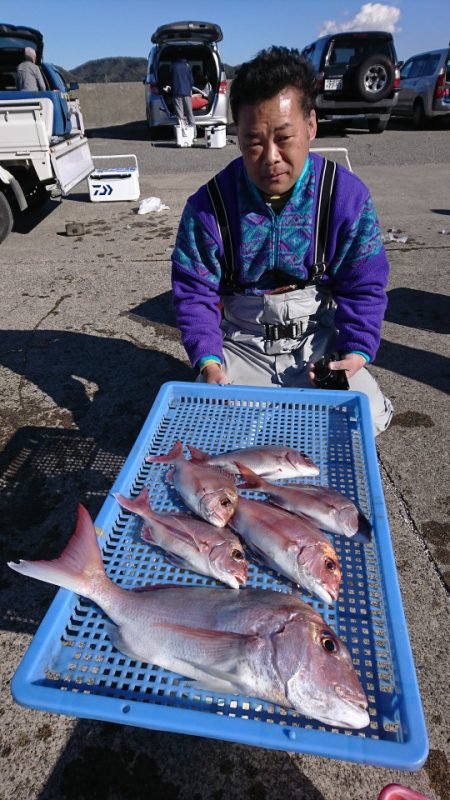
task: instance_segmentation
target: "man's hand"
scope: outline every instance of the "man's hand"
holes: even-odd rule
[[[227,384],[228,380],[226,375],[223,369],[216,363],[212,363],[205,367],[201,373],[203,381],[208,384]]]
[[[345,370],[348,380],[359,371],[367,363],[365,357],[356,353],[350,353],[345,355],[339,360],[329,362],[329,368],[332,370]],[[311,382],[314,386],[314,364],[310,363],[308,366],[308,374]]]

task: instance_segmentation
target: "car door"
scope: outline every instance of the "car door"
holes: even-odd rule
[[[428,58],[428,54],[423,54],[409,59],[402,68],[400,72],[400,89],[397,104],[397,111],[411,115],[415,100],[418,96],[418,87],[419,79],[425,67]]]

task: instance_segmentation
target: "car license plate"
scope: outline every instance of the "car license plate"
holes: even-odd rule
[[[326,79],[325,82],[325,86],[324,84],[325,91],[332,91],[341,90],[343,87],[343,83],[342,79],[338,78],[340,79]]]

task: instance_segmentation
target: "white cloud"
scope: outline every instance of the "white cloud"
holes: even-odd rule
[[[382,3],[376,3],[370,2],[362,5],[354,17],[344,22],[339,23],[334,20],[327,20],[323,22],[319,34],[320,36],[332,33],[349,31],[368,30],[379,30],[394,33],[402,30],[397,26],[401,13],[400,9],[395,6]]]

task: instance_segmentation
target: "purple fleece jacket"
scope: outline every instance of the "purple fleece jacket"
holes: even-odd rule
[[[276,215],[248,177],[241,158],[236,159],[216,176],[226,205],[234,251],[238,292],[245,294],[262,294],[274,287],[280,271],[292,281],[308,279],[313,261],[314,247],[313,234],[317,203],[318,183],[324,158],[310,153],[305,172],[281,213]],[[389,269],[376,214],[368,189],[356,175],[338,165],[326,251],[327,274],[323,280],[337,305],[335,321],[338,332],[336,347],[339,352],[363,352],[373,361],[380,342],[381,326],[386,306],[386,287]],[[222,242],[206,189],[203,185],[187,202],[183,212],[172,257],[172,287],[178,326],[182,334],[182,341],[193,366],[205,355],[215,355],[222,359],[220,296],[230,290],[223,285],[220,258],[223,254]]]

